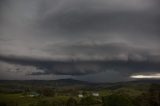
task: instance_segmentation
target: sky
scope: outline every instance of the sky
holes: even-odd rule
[[[15,80],[28,80],[32,79],[49,80],[72,78],[86,81],[99,82],[110,82],[129,81],[138,78],[144,78],[144,76],[149,76],[149,78],[160,78],[160,10],[160,4],[159,0],[0,0],[0,79]]]

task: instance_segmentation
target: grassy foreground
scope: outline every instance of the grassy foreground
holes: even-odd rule
[[[109,86],[104,84],[102,85],[96,85],[84,86],[75,84],[67,84],[64,86],[55,86],[54,84],[42,83],[37,85],[32,83],[8,83],[4,82],[6,83],[0,83],[0,106],[160,106],[160,84],[158,83],[135,83],[124,83],[112,84]]]

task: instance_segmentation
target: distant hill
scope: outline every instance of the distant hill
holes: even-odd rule
[[[58,80],[0,80],[0,86],[3,85],[8,85],[12,86],[11,85],[15,87],[20,86],[34,86],[39,87],[43,86],[50,87],[63,87],[68,86],[66,87],[71,86],[88,86],[93,84],[88,82],[72,79],[60,79]]]
[[[150,85],[155,84],[160,84],[160,80],[158,79],[154,79],[150,80],[148,79],[144,79],[142,80],[137,80],[133,81],[123,82],[109,83],[103,83],[97,84],[97,86],[95,87],[100,88],[115,89],[121,88],[123,87],[127,87],[134,88],[132,87],[137,88],[141,88],[139,89],[147,87],[147,89]]]
[[[86,85],[89,84],[93,84],[91,83],[86,81],[82,81],[73,79],[60,79],[58,80],[54,80],[54,82],[59,83],[72,84],[82,84]]]
[[[43,87],[60,88],[78,88],[95,89],[100,89],[104,88],[115,89],[123,87],[127,87],[129,86],[134,87],[132,86],[137,87],[142,87],[138,85],[160,84],[160,80],[140,80],[124,82],[110,83],[92,83],[84,81],[77,80],[73,79],[60,79],[58,80],[0,80],[0,87],[4,87],[14,89],[20,89],[28,87]]]
[[[160,80],[158,79],[150,79],[152,80],[146,79],[142,79],[140,80],[131,81],[128,83],[147,83],[156,84],[160,84]]]

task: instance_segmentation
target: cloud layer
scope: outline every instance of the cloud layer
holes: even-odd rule
[[[110,76],[112,72],[118,76],[116,80],[121,79],[123,75],[126,78],[135,73],[142,72],[159,72],[160,70],[159,63],[160,65],[160,35],[160,18],[159,20],[160,15],[159,10],[160,2],[156,0],[97,0],[56,0],[1,0],[0,4],[0,66],[4,66],[0,70],[2,78],[9,76],[4,72],[8,72],[8,68],[10,65],[14,65],[12,70],[20,70],[19,74],[23,69],[23,75],[18,75],[26,78],[18,77],[26,80],[29,75],[35,76],[43,79],[43,75],[54,75],[57,77],[63,75],[67,75],[68,77],[75,76],[81,76],[81,79],[87,79],[85,75],[97,73],[99,77],[101,72],[107,71],[105,76]],[[28,74],[27,67],[31,67],[32,71]],[[93,78],[89,75],[88,80]],[[109,77],[107,80],[113,81]],[[96,75],[94,75],[93,79],[95,79]],[[12,74],[15,71],[11,71]]]

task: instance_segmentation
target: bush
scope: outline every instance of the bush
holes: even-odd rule
[[[3,102],[0,102],[0,106],[7,106],[7,104]]]
[[[67,102],[67,106],[77,106],[77,100],[73,98],[69,98]]]
[[[48,97],[52,96],[55,96],[55,90],[51,88],[44,88],[40,90],[40,94],[44,96],[50,96]]]
[[[68,98],[67,97],[59,96],[60,97],[55,97],[52,102],[52,106],[66,106]]]
[[[51,106],[51,105],[48,101],[44,100],[41,100],[37,102],[36,106]]]
[[[97,98],[92,96],[87,96],[89,97],[82,98],[80,102],[80,104],[85,105],[89,105],[100,104],[101,102],[102,101]]]
[[[102,101],[103,99],[103,106],[133,106],[132,100],[126,95],[124,95],[112,94],[112,95],[105,97],[103,97]]]

